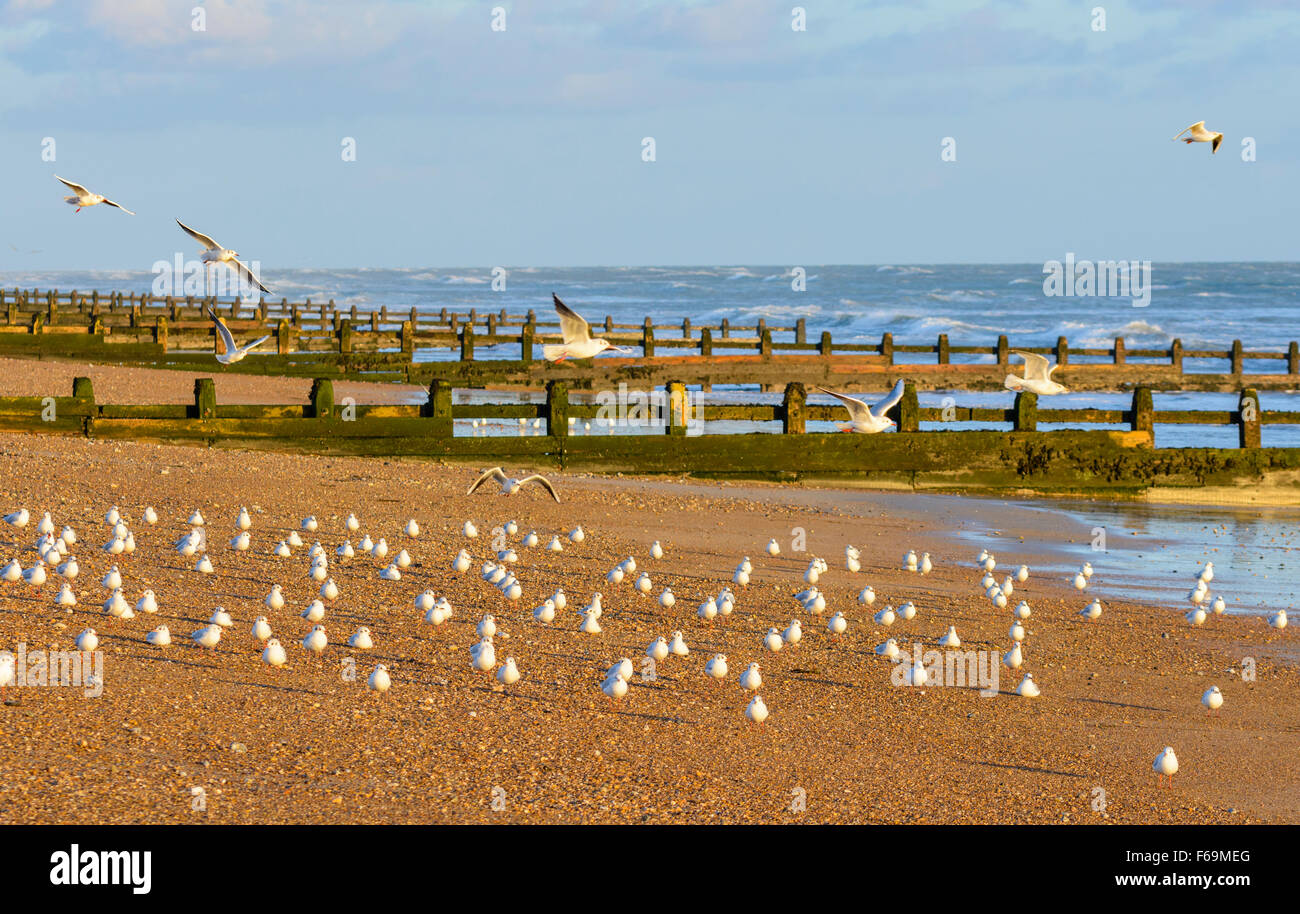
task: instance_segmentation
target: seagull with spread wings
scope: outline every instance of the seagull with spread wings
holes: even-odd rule
[[[1181,138],[1187,145],[1196,142],[1212,142],[1212,155],[1216,152],[1223,139],[1223,133],[1209,131],[1204,126],[1205,121],[1199,121],[1186,128],[1172,139],[1176,141]],[[1182,135],[1190,133],[1186,138]]]
[[[886,413],[902,399],[905,388],[905,381],[900,378],[888,396],[874,405],[869,405],[863,401],[823,387],[817,389],[839,400],[849,411],[850,425],[841,427],[841,431],[868,434],[881,432],[897,424],[891,419],[887,418]]]
[[[75,193],[64,198],[68,204],[76,206],[79,213],[82,207],[94,206],[102,203],[119,209],[134,216],[135,213],[99,194],[93,193],[83,186],[55,175],[56,179],[71,189]]]
[[[517,494],[523,486],[531,482],[535,482],[544,488],[556,502],[560,502],[558,495],[549,480],[539,474],[535,474],[519,479],[511,478],[506,475],[501,467],[495,467],[485,471],[468,490],[467,495],[472,494],[491,478],[500,482],[501,486],[500,494],[507,496]]]
[[[241,347],[236,345],[231,332],[223,319],[205,306],[204,310],[214,323],[216,331],[215,354],[217,361],[225,366],[242,360],[250,352],[269,339],[272,335],[266,335]]]
[[[230,249],[225,249],[211,238],[190,228],[177,220],[177,224],[189,235],[204,247],[200,259],[206,264],[218,264],[225,263],[231,265],[244,280],[255,286],[263,292],[269,294],[270,292],[244,263],[238,260],[238,252]]]
[[[553,292],[553,303],[560,320],[563,343],[559,345],[544,345],[543,350],[544,358],[548,361],[559,362],[570,357],[578,359],[590,358],[603,351],[629,352],[631,351],[615,346],[605,339],[591,337],[590,328],[588,322],[567,306]]]
[[[1015,391],[1027,391],[1042,395],[1051,395],[1069,392],[1064,386],[1051,380],[1050,376],[1060,365],[1050,364],[1043,355],[1020,351],[1012,351],[1010,354],[1020,356],[1024,361],[1024,376],[1007,375],[1004,385],[1007,389]]]

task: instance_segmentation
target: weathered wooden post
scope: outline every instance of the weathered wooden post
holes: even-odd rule
[[[58,316],[58,304],[56,296],[51,295],[48,304],[48,315],[47,322],[50,326],[55,324]]]
[[[725,339],[730,336],[730,332],[729,319],[724,317],[720,323],[720,336]]]
[[[1132,431],[1144,431],[1154,435],[1154,408],[1151,388],[1140,386],[1134,389],[1133,393],[1130,420],[1130,427]]]
[[[806,318],[800,318],[796,320],[795,335],[795,342],[801,345],[806,343]]]
[[[443,379],[434,379],[430,384],[427,402],[421,406],[421,414],[433,422],[434,434],[440,437],[449,438],[454,435],[453,390],[451,383]]]
[[[784,393],[782,416],[782,428],[783,434],[804,434],[806,429],[806,390],[803,384],[798,382],[791,382],[786,385]]]
[[[919,431],[919,402],[914,381],[909,380],[905,382],[903,395],[900,401],[885,414],[895,422],[898,432],[914,432]]]
[[[682,339],[688,339],[691,337],[691,333],[692,325],[689,317],[683,319],[682,324]]]
[[[14,325],[18,323],[18,305],[16,301],[10,301],[7,306],[7,323],[10,325]]]
[[[31,324],[31,333],[34,335],[40,335],[43,331],[44,319],[41,312],[35,312],[32,317]]]
[[[666,424],[666,433],[671,436],[685,436],[687,431],[687,424],[690,418],[689,413],[690,403],[685,384],[681,382],[670,382],[667,386],[667,404],[668,414]]]
[[[472,322],[467,322],[460,332],[460,342],[461,346],[460,357],[461,361],[473,361],[474,357],[474,326]]]
[[[401,323],[399,333],[400,346],[402,354],[408,358],[408,360],[413,359],[414,349],[414,335],[412,321],[406,320]]]
[[[1243,373],[1244,360],[1243,345],[1240,340],[1234,340],[1230,352],[1231,369],[1230,370],[1232,375],[1239,375]]]
[[[887,332],[882,334],[880,346],[880,353],[890,365],[894,364],[894,343],[892,333]]]
[[[155,319],[154,334],[154,343],[161,347],[162,351],[166,352],[168,347],[168,319],[164,316],[160,315]]]
[[[703,327],[700,332],[699,343],[699,352],[702,357],[710,357],[712,354],[712,334],[711,329],[707,327]]]
[[[139,327],[140,324],[141,314],[139,305],[134,305],[134,303],[130,309],[129,326],[134,329]]]
[[[317,378],[313,380],[310,395],[313,417],[319,419],[328,419],[333,417],[335,401],[332,380],[325,378]]]
[[[1296,341],[1291,341],[1288,350],[1288,374],[1294,375],[1300,373],[1300,344]]]
[[[653,327],[648,316],[644,322],[642,334],[642,346],[644,358],[651,358],[655,356],[655,340]]]
[[[948,334],[940,334],[938,338],[937,347],[937,363],[942,365],[951,364],[951,352]]]
[[[277,325],[276,337],[278,355],[289,355],[293,350],[293,329],[288,321],[281,319]]]
[[[759,353],[762,358],[770,358],[773,352],[771,334],[769,330],[764,327],[761,332],[759,338]]]
[[[1122,365],[1126,363],[1126,357],[1125,342],[1122,337],[1117,337],[1114,342],[1113,355],[1113,363],[1116,365]]]
[[[497,314],[489,314],[487,317],[487,335],[491,337],[495,336],[497,332],[498,322]]]
[[[569,433],[568,415],[569,411],[568,386],[564,381],[550,380],[547,384],[546,412],[547,416],[547,434],[554,437],[567,437]]]
[[[194,390],[196,418],[203,420],[215,419],[216,400],[214,379],[210,378],[197,378],[195,382]]]
[[[1069,365],[1069,347],[1067,338],[1059,335],[1056,346],[1056,361],[1059,366],[1064,367]]]
[[[1180,339],[1176,338],[1171,342],[1170,353],[1170,358],[1171,364],[1177,371],[1181,373],[1183,369],[1183,345]]]
[[[1017,392],[1013,408],[1013,431],[1037,431],[1037,394],[1025,391]]]
[[[820,356],[831,356],[833,352],[832,334],[828,331],[822,331],[818,349]]]
[[[73,381],[73,397],[93,404],[94,400],[94,394],[92,380],[88,377],[75,377]]]
[[[378,312],[372,311],[370,313],[370,329],[371,333],[377,335],[379,331],[380,323],[380,316]]]
[[[997,364],[1000,366],[1006,366],[1009,362],[1009,345],[1007,335],[999,335],[996,346],[996,352]]]
[[[103,319],[102,316],[96,315],[93,319],[90,328],[90,334],[93,335],[103,336],[105,332]]]
[[[534,346],[536,334],[536,326],[534,320],[530,319],[522,326],[520,335],[521,351],[521,360],[526,363],[533,361],[534,357]]]
[[[1260,412],[1258,395],[1255,389],[1247,388],[1240,393],[1238,412],[1239,446],[1243,448],[1257,448],[1261,447],[1262,431],[1262,418]]]

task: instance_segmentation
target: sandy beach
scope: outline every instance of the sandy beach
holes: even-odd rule
[[[0,648],[70,651],[77,633],[92,625],[103,640],[103,695],[91,698],[72,687],[4,689],[3,823],[682,822],[1216,823],[1293,822],[1300,818],[1300,730],[1292,720],[1299,662],[1293,628],[1275,632],[1258,616],[1214,616],[1196,629],[1171,609],[1108,601],[1101,619],[1086,623],[1075,614],[1089,598],[1035,574],[1034,537],[1018,542],[1015,513],[991,517],[1000,572],[1026,562],[1032,574],[1013,596],[1031,603],[1024,662],[1043,692],[1033,700],[1011,694],[1021,676],[1003,667],[995,696],[953,685],[915,689],[890,685],[891,663],[872,652],[885,637],[929,649],[954,625],[966,650],[1006,651],[1011,611],[994,609],[979,591],[973,551],[949,535],[964,513],[958,497],[945,517],[928,501],[911,510],[897,497],[789,489],[554,475],[562,505],[531,489],[514,498],[464,493],[475,471],[415,461],[344,459],[6,435],[0,437],[1,510],[32,509],[27,530],[0,529],[0,565],[15,557],[28,567],[41,511],[78,529],[77,606],[68,611],[52,603],[59,585],[0,584]],[[309,513],[320,518],[319,533],[341,593],[323,620],[331,642],[323,657],[309,656],[298,643],[311,627],[298,614],[316,593],[305,546],[280,559],[269,550]],[[639,671],[646,645],[680,629],[691,654],[659,663],[653,680],[634,675],[627,698],[612,703],[599,689],[607,667],[626,656]],[[516,520],[522,600],[509,603],[478,575],[494,527]],[[369,534],[415,560],[396,583],[379,579],[380,561],[333,558],[353,510]],[[508,690],[469,666],[475,624],[486,611],[498,619],[497,657],[514,656],[523,678]],[[100,578],[114,564],[132,603],[147,586],[157,593],[159,613],[124,621],[103,614]],[[172,547],[195,507],[207,518],[215,575],[202,575]],[[723,587],[746,554],[755,571],[729,619],[701,622],[695,607]],[[670,610],[603,575],[628,555],[679,599]],[[792,599],[812,554],[826,558],[826,614],[811,616]],[[770,717],[761,728],[747,722],[738,675],[751,660],[760,663]],[[108,556],[103,514],[115,504],[129,517],[139,546],[133,555]],[[264,613],[290,654],[283,669],[265,667],[249,626]],[[451,600],[455,616],[441,627],[426,625],[411,601],[428,587]],[[214,651],[188,640],[219,604],[236,620]],[[518,546],[525,533],[562,534],[581,524],[588,537],[556,554]],[[805,623],[803,641],[774,654],[762,648],[763,633],[798,617]],[[1171,789],[1157,788],[1151,762],[1164,745],[1175,746],[1182,766]],[[530,610],[560,586],[571,602],[549,627],[534,622]],[[578,611],[595,590],[605,595],[600,635],[580,633]],[[227,394],[258,398],[284,392],[280,380],[238,377]],[[920,612],[886,629],[872,622],[872,611],[909,599]],[[242,504],[253,514],[251,552],[226,547]],[[900,569],[905,549],[932,552],[937,567],[926,577]],[[377,661],[391,668],[393,689],[380,697],[364,681]],[[373,651],[352,651],[343,643],[359,624],[375,633]],[[710,655],[725,653],[732,673],[724,683],[703,675]],[[165,622],[176,643],[165,649],[145,644],[144,633]],[[1214,683],[1227,697],[1222,711],[1208,714],[1198,699]],[[282,583],[289,605],[273,612],[261,604],[272,583]],[[846,636],[831,639],[825,620],[838,609],[850,620]],[[464,546],[475,559],[469,574],[453,574],[450,560]],[[862,551],[861,573],[844,569],[845,544]],[[869,610],[854,599],[868,582],[879,597]],[[412,516],[423,530],[413,541],[400,532]],[[146,504],[161,515],[153,528],[139,520]],[[772,536],[783,545],[779,558],[762,552]],[[477,540],[461,535],[466,518],[479,525]],[[647,553],[656,538],[668,553],[656,562]],[[799,528],[808,552],[791,551]],[[109,369],[95,385],[116,383]]]

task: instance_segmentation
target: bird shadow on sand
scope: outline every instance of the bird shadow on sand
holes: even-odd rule
[[[1171,713],[1173,709],[1117,701],[1092,698],[1076,698],[1075,701],[1086,703],[1091,703],[1133,709],[1152,711],[1162,713]]]
[[[986,761],[967,761],[968,764],[1007,770],[1015,770],[1033,773],[1047,774],[1077,779],[1084,779],[1086,775],[1079,773],[1063,771],[1027,765]]]
[[[823,685],[841,688],[850,691],[855,690],[855,686],[849,683],[839,682],[829,679],[810,676],[792,675],[789,678],[802,682],[815,685]]]

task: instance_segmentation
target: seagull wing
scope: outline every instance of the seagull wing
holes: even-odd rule
[[[871,415],[877,418],[883,417],[887,411],[895,405],[902,399],[905,389],[905,381],[901,377],[896,383],[887,398],[880,401],[870,408]]]
[[[1223,133],[1219,133],[1214,136],[1212,143],[1212,154],[1216,153],[1223,139]]]
[[[224,320],[205,306],[205,311],[214,323],[217,331],[216,355],[224,355],[235,350],[236,346],[233,337]]]
[[[128,214],[135,215],[135,213],[115,202],[106,198],[102,202],[107,205],[109,205],[119,209]]]
[[[177,224],[189,235],[204,246],[204,250],[223,250],[223,248],[211,238],[184,225],[177,220]]]
[[[564,344],[573,344],[586,342],[591,339],[589,324],[579,315],[566,305],[553,292],[553,301],[555,309],[560,318],[561,332]]]
[[[231,262],[239,274],[247,281],[253,284],[264,293],[270,294],[270,290],[265,287],[261,282],[244,263],[237,259],[233,259]]]
[[[74,191],[80,196],[88,196],[90,192],[83,186],[67,180],[55,175],[56,179]]]
[[[823,387],[818,386],[817,389],[836,398],[847,408],[851,420],[856,422],[867,418],[871,413],[871,408],[863,401]]]
[[[1176,140],[1189,131],[1196,131],[1196,129],[1203,126],[1205,122],[1203,120],[1193,124],[1181,131],[1172,140]]]
[[[491,478],[495,478],[499,480],[505,479],[505,474],[500,466],[486,470],[467,491],[467,495],[472,494],[486,481]]]
[[[552,484],[544,477],[539,474],[534,474],[519,481],[521,486],[530,482],[536,482],[545,488],[556,502],[561,502]]]
[[[254,350],[263,343],[272,338],[272,335],[266,335],[242,347],[243,352],[250,352]]]
[[[1047,381],[1050,372],[1048,360],[1042,355],[1017,350],[1013,350],[1011,354],[1020,356],[1024,361],[1024,379],[1029,380],[1038,380]]]

